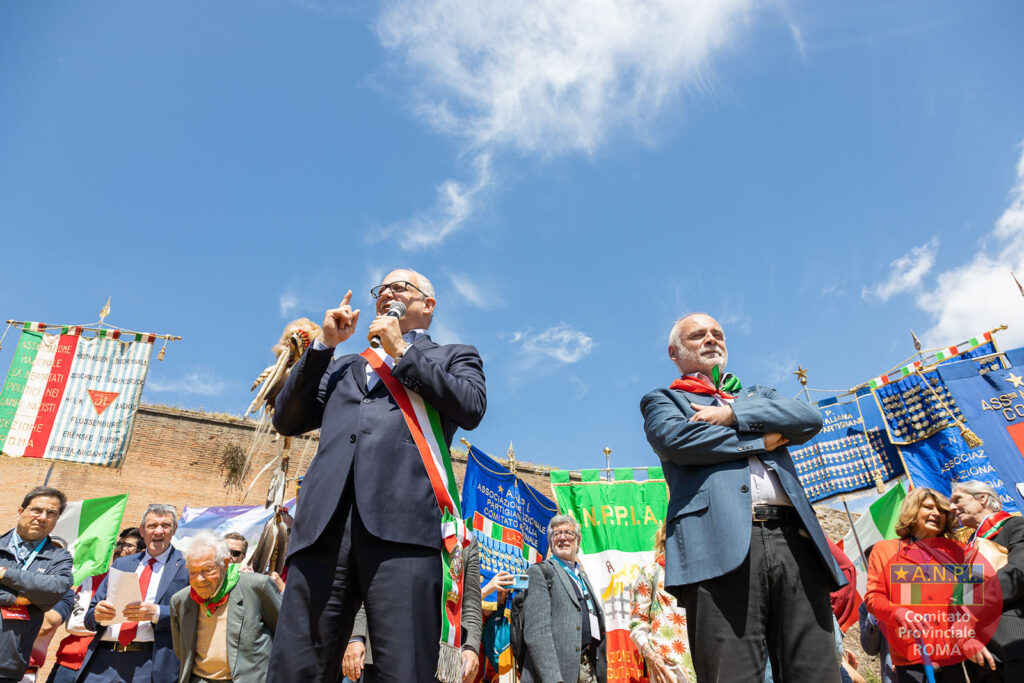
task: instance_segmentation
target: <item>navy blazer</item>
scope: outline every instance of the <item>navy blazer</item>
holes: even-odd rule
[[[154,643],[151,678],[153,683],[177,683],[180,664],[174,652],[170,627],[170,601],[172,596],[184,587],[188,586],[188,572],[184,558],[180,551],[172,547],[161,575],[155,599],[160,612],[157,622],[153,623]],[[94,611],[98,602],[107,598],[108,580],[105,576],[92,599],[84,618],[85,628],[97,631],[86,654],[77,680],[81,679],[88,668],[89,662],[107,627],[96,624]],[[130,556],[116,559],[111,566],[120,570],[132,572],[136,571],[145,553],[141,552]]]
[[[359,516],[369,533],[388,541],[441,549],[440,510],[420,456],[401,411],[381,380],[366,392],[366,361],[359,355],[346,355],[333,359],[333,350],[310,347],[293,369],[275,401],[273,424],[278,433],[290,437],[321,428],[319,448],[304,478],[288,548],[289,556],[315,543],[327,527],[351,478]],[[457,344],[440,346],[424,335],[416,339],[393,369],[392,375],[434,407],[440,415],[445,442],[450,445],[457,428],[474,429],[482,419],[486,408],[485,381],[480,357],[475,347]]]
[[[819,410],[805,402],[783,397],[770,387],[757,385],[741,390],[731,405],[737,424],[728,427],[687,420],[696,413],[689,404],[715,405],[713,396],[660,388],[645,395],[640,403],[648,441],[663,462],[670,493],[667,515],[666,586],[682,586],[721,576],[737,568],[748,555],[751,530],[750,472],[747,458],[753,454],[774,470],[822,559],[822,569],[830,574],[833,591],[847,582],[831,554],[825,536],[802,487],[786,447],[765,452],[763,435],[778,431],[794,446],[808,441],[823,427]]]
[[[17,559],[9,549],[11,537],[16,533],[14,529],[0,536],[0,566],[8,568],[0,586],[0,605],[11,605],[20,594],[32,602],[27,607],[29,620],[0,620],[0,679],[21,679],[28,665],[33,643],[43,622],[45,612],[56,607],[65,596],[72,583],[72,557],[65,549],[58,547],[49,537],[27,569],[18,569]]]

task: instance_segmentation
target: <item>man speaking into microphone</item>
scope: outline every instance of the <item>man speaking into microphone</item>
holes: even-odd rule
[[[462,643],[458,641],[458,609],[442,609],[442,599],[451,607],[462,591],[442,590],[446,581],[457,587],[462,576],[454,561],[468,543],[457,520],[458,495],[446,456],[457,428],[471,430],[480,423],[487,405],[481,357],[472,345],[436,345],[427,333],[437,303],[428,278],[410,269],[391,271],[372,292],[377,310],[362,344],[352,342],[348,353],[335,357],[335,347],[355,335],[361,311],[352,308],[350,290],[337,308],[326,311],[322,332],[293,369],[275,403],[273,422],[278,432],[289,437],[320,428],[320,447],[306,474],[289,543],[287,579],[267,682],[338,681],[343,654],[359,604],[364,604],[373,641],[375,673],[383,680],[421,681],[461,679]]]

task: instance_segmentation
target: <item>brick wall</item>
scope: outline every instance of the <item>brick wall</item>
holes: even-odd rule
[[[278,445],[267,442],[253,457],[250,473],[241,486],[227,484],[223,456],[225,446],[237,445],[248,450],[255,433],[254,423],[235,417],[144,405],[140,407],[126,457],[121,468],[117,469],[54,462],[48,484],[63,491],[70,501],[130,493],[123,526],[136,526],[147,504],[155,502],[174,504],[180,513],[185,504],[198,507],[243,504],[243,494],[254,476],[277,454]],[[0,533],[13,525],[15,511],[27,490],[44,483],[51,463],[33,459],[3,458],[0,462],[0,500],[9,520],[9,525],[0,524]],[[291,475],[304,473],[316,450],[316,438],[297,438],[292,441]],[[546,468],[522,463],[518,471],[521,477],[549,497],[553,497]],[[244,504],[264,503],[269,477],[268,471],[245,498]],[[461,486],[466,466],[465,450],[453,443],[453,468]],[[286,492],[286,500],[295,495],[295,484],[290,482]]]

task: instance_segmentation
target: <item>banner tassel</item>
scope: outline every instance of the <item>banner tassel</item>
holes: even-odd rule
[[[435,674],[436,678],[442,683],[459,683],[462,678],[462,660],[460,650],[454,646],[447,643],[441,642],[437,668]]]
[[[961,435],[964,440],[970,448],[976,448],[983,445],[983,440],[979,437],[963,423],[958,423]]]
[[[915,372],[919,376],[923,383],[930,391],[948,415],[950,420],[958,427],[962,437],[967,445],[973,449],[983,445],[982,439],[968,427],[966,423],[958,418],[936,391],[929,380],[923,376],[922,368],[918,367]]]
[[[157,360],[159,361],[163,361],[165,357],[167,342],[168,341],[165,337],[162,347],[158,353]]]

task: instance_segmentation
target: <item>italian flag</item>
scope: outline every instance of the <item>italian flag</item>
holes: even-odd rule
[[[868,512],[862,515],[856,522],[853,529],[843,539],[843,550],[853,562],[857,570],[858,593],[862,596],[866,593],[867,569],[858,550],[857,538],[860,542],[860,548],[864,550],[881,540],[896,538],[895,527],[898,520],[900,507],[906,495],[902,482],[898,481],[895,485],[870,505]]]
[[[128,498],[128,494],[69,502],[51,534],[67,541],[69,551],[74,559],[73,580],[75,585],[79,585],[84,579],[107,571],[117,539]]]

